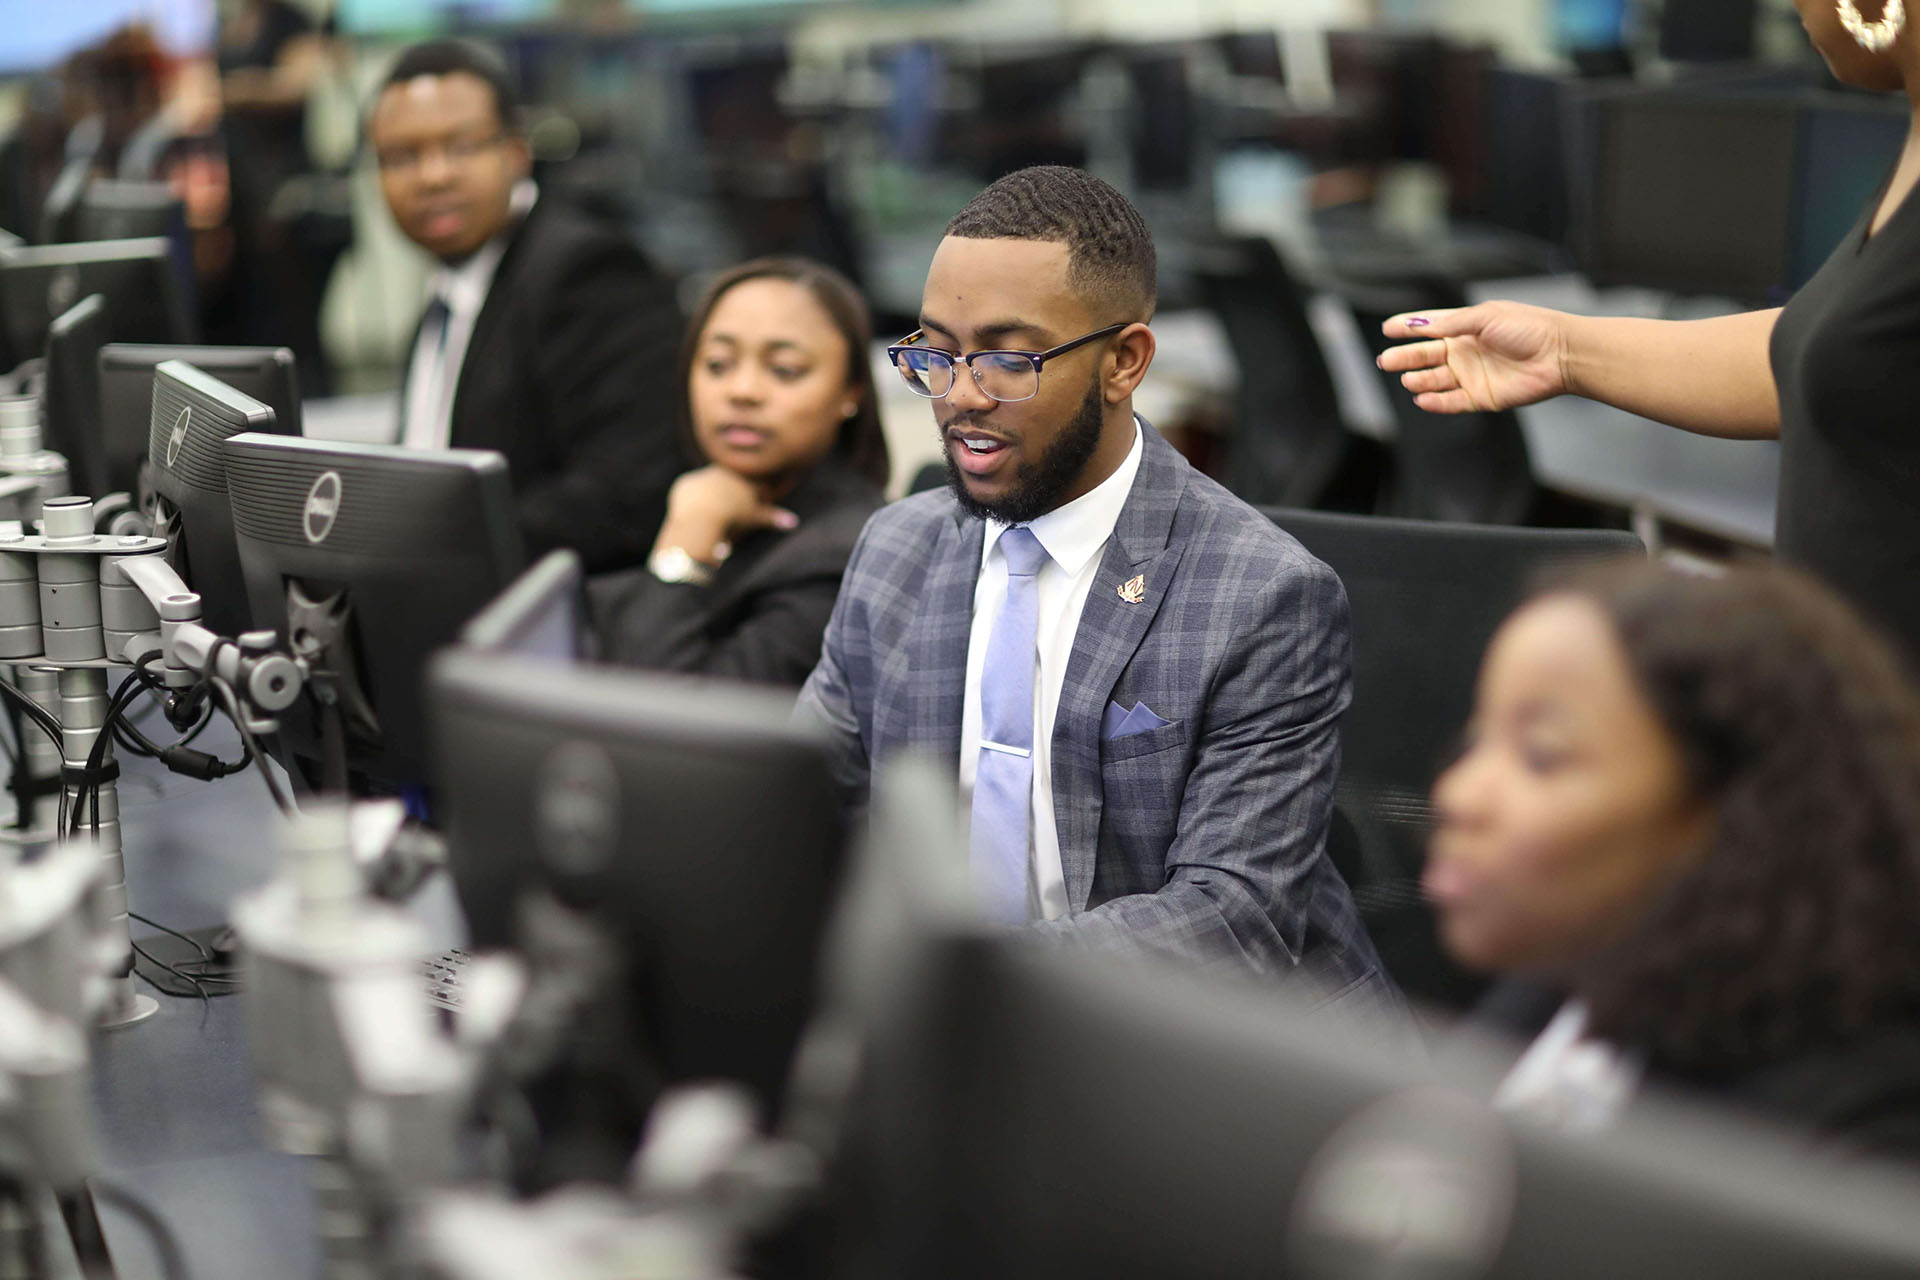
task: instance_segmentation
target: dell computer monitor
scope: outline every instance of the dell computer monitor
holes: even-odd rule
[[[890,1110],[862,1127],[874,1140],[878,1273],[938,1280],[992,1276],[999,1280],[1242,1280],[1250,1276],[1448,1280],[1695,1280],[1699,1278],[1891,1280],[1920,1270],[1920,1179],[1885,1168],[1810,1157],[1805,1142],[1648,1086],[1612,1130],[1563,1133],[1487,1106],[1511,1056],[1461,1052],[1430,1068],[1282,990],[1008,937],[957,937],[947,943],[944,962],[922,966],[927,988],[897,1009],[922,1021],[918,1034],[878,1044],[869,1069]]]
[[[1792,245],[1787,285],[1796,290],[1811,278],[1854,227],[1891,175],[1912,121],[1908,105],[1865,96],[1832,94],[1808,98],[1801,107]]]
[[[97,498],[108,492],[105,482],[105,461],[100,418],[99,351],[108,339],[110,323],[103,296],[95,294],[81,301],[54,320],[48,331],[44,371],[43,446],[66,457],[69,470],[71,492]]]
[[[252,434],[230,438],[224,446],[227,488],[253,620],[309,659],[318,674],[299,703],[280,714],[279,749],[316,775],[323,789],[344,790],[359,780],[388,787],[419,788],[429,780],[422,674],[432,650],[454,641],[463,626],[520,574],[526,560],[505,461],[496,453],[466,450],[429,451]]]
[[[1796,113],[1791,99],[1655,92],[1599,95],[1594,175],[1585,220],[1585,273],[1599,286],[1638,286],[1682,294],[1712,295],[1752,304],[1776,299],[1784,280],[1792,222]]]
[[[277,434],[301,434],[301,416],[295,357],[288,348],[132,344],[115,342],[103,348],[99,358],[100,414],[106,466],[104,492],[136,492],[148,447],[155,368],[170,359],[184,362],[272,409]]]
[[[455,648],[435,658],[429,679],[435,772],[447,823],[450,868],[476,947],[527,946],[534,899],[547,899],[579,915],[616,950],[575,1057],[605,1051],[608,1059],[583,1066],[589,1079],[626,1079],[634,1092],[622,1101],[640,1116],[662,1085],[718,1078],[748,1086],[769,1121],[775,1119],[800,1037],[814,1007],[820,961],[841,876],[846,818],[821,734],[793,723],[791,697],[718,681],[547,661]],[[626,1134],[607,1153],[615,1175],[633,1150]]]
[[[458,641],[466,648],[565,662],[581,660],[593,656],[592,637],[586,614],[584,574],[579,554],[565,548],[550,552],[517,579],[463,628]]]
[[[154,534],[168,539],[168,558],[191,589],[200,595],[203,625],[223,636],[234,637],[252,628],[245,581],[241,573],[227,488],[222,444],[229,436],[249,432],[272,432],[276,426],[272,409],[184,362],[168,361],[157,367],[153,383],[146,487]]]
[[[162,237],[20,247],[0,250],[0,320],[4,321],[8,349],[24,358],[41,351],[50,322],[89,294],[102,294],[106,302],[114,342],[178,343],[192,340],[193,326],[170,256],[170,243]]]
[[[75,217],[76,240],[89,241],[162,237],[171,240],[183,239],[186,231],[183,201],[167,183],[102,179],[95,179],[88,185],[79,202]]]

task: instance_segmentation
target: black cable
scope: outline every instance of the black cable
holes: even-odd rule
[[[44,731],[57,742],[61,740],[62,729],[56,716],[11,682],[0,678],[0,696],[27,714]]]
[[[202,943],[188,935],[163,924],[143,916],[136,912],[128,911],[129,918],[165,933],[191,945],[200,953],[202,962],[211,962],[216,958],[213,952]]]
[[[112,1205],[140,1224],[150,1237],[158,1254],[165,1280],[190,1280],[183,1253],[172,1231],[152,1208],[117,1185],[98,1178],[91,1178],[88,1182],[96,1198]]]
[[[262,778],[277,806],[283,814],[290,816],[297,811],[290,798],[285,795],[270,769],[268,760],[248,726],[240,709],[238,699],[231,685],[223,679],[210,676],[208,682],[222,702],[225,710],[236,726],[249,759]]]
[[[69,834],[77,834],[91,798],[91,831],[97,837],[99,830],[99,792],[106,753],[112,740],[112,730],[116,717],[123,715],[127,706],[143,689],[139,682],[143,671],[137,667],[122,682],[111,698],[101,726],[86,760],[81,781],[76,789],[71,809]],[[142,662],[151,661],[154,655],[148,655]]]
[[[169,973],[193,987],[196,995],[204,1004],[210,1004],[211,996],[202,983],[209,981],[223,980],[211,975],[197,975],[186,972],[156,957],[140,946],[139,941],[131,941],[130,945],[137,956],[157,968]]]

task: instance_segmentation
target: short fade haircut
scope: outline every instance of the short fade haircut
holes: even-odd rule
[[[443,39],[413,45],[402,52],[383,80],[372,101],[375,107],[388,90],[421,77],[437,77],[452,74],[467,74],[480,79],[491,90],[501,127],[511,135],[521,132],[519,97],[503,59],[487,47],[470,41],[455,39]]]
[[[966,205],[948,224],[945,235],[968,239],[1022,239],[1065,244],[1069,252],[1068,280],[1101,317],[1111,322],[1151,320],[1157,302],[1156,255],[1149,228],[1135,206],[1113,186],[1082,170],[1063,166],[1037,166],[1020,169],[995,181]]]

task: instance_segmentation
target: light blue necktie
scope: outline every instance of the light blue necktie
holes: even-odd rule
[[[1037,649],[1037,574],[1049,554],[1027,527],[1006,529],[998,543],[1008,567],[1007,598],[990,634],[980,679],[981,739],[972,801],[971,862],[986,912],[994,920],[1013,924],[1028,920],[1028,875],[1033,768],[1033,688]]]

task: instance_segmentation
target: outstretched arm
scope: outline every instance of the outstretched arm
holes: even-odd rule
[[[1562,394],[1577,394],[1698,434],[1743,439],[1777,438],[1779,427],[1778,396],[1770,365],[1769,346],[1778,309],[1693,321],[1579,316],[1511,302],[1491,302],[1471,307],[1395,316],[1382,327],[1387,337],[1414,340],[1381,354],[1380,368],[1397,373],[1421,409],[1440,414],[1498,410],[1534,403]]]

